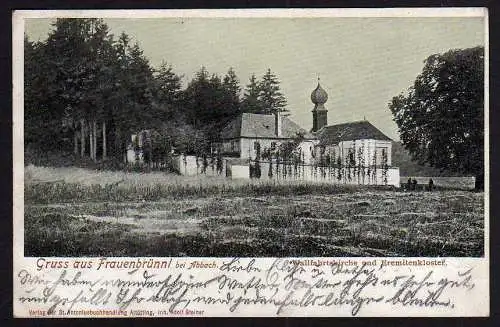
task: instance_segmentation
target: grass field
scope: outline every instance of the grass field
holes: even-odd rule
[[[25,255],[30,256],[483,256],[484,214],[483,194],[460,190],[418,191],[408,192],[380,187],[333,186],[324,184],[282,183],[174,176],[161,173],[142,174],[117,172],[98,172],[74,168],[47,168],[28,166],[25,170]]]

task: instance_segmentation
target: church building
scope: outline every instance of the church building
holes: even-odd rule
[[[309,133],[289,118],[277,113],[268,115],[264,114],[243,113],[224,127],[221,133],[222,143],[217,146],[223,155],[244,159],[254,159],[258,156],[258,152],[266,148],[273,148],[281,143],[291,141],[299,137],[303,140],[300,146],[307,155],[307,163],[324,154],[341,158],[343,164],[348,164],[349,159],[359,164],[358,160],[364,160],[365,165],[373,163],[381,165],[385,159],[387,165],[391,166],[391,158],[392,140],[369,122],[365,120],[332,125],[328,125],[328,111],[325,106],[329,96],[319,83],[311,94],[311,100],[314,105],[312,112],[313,127]]]
[[[288,117],[285,117],[279,112],[272,115],[244,113],[225,126],[221,133],[222,143],[216,146],[223,156],[248,160],[260,160],[262,151],[273,150],[282,143],[300,140],[297,149],[300,154],[301,164],[319,167],[342,167],[350,171],[362,172],[363,178],[363,183],[370,183],[365,181],[365,174],[373,177],[372,181],[380,185],[382,178],[386,184],[399,186],[399,169],[391,166],[392,140],[368,121],[363,120],[332,125],[328,125],[328,111],[325,106],[328,99],[328,94],[321,86],[318,79],[318,84],[311,94],[311,100],[314,106],[312,110],[312,128],[309,132],[302,128]]]
[[[371,165],[369,164],[381,165],[385,164],[391,166],[392,140],[369,122],[370,121],[364,120],[332,125],[328,125],[327,110],[324,106],[328,99],[328,95],[318,82],[318,84],[311,94],[311,100],[314,105],[313,112],[313,127],[311,131],[318,141],[316,144],[316,151],[337,158],[341,158],[342,164]]]

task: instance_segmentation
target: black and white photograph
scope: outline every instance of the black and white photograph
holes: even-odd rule
[[[223,17],[181,15],[164,17],[49,17],[24,19],[23,72],[24,214],[24,257],[460,257],[483,258],[485,254],[485,182],[487,178],[485,106],[485,78],[487,35],[485,16],[427,16],[309,17],[258,15]]]

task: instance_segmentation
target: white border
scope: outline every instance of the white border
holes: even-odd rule
[[[118,10],[21,10],[15,11],[14,16],[18,15],[24,19],[33,18],[73,17],[78,18],[94,17],[103,18],[154,18],[177,17],[224,18],[243,18],[247,17],[264,18],[281,18],[304,17],[314,18],[325,17],[399,17],[403,18],[407,17],[482,17],[487,15],[487,8],[477,7],[464,7],[462,8],[375,8],[371,9],[363,8],[355,8],[335,9],[331,8],[319,9],[195,9],[155,10],[151,9],[129,10],[124,9]]]
[[[12,51],[13,57],[13,163],[13,265],[14,269],[27,263],[28,258],[24,258],[24,170],[19,168],[24,166],[24,151],[18,151],[24,148],[24,86],[24,48],[22,40],[24,40],[24,19],[41,18],[71,17],[80,18],[88,17],[109,18],[128,18],[132,19],[157,18],[285,18],[357,17],[389,17],[412,18],[435,17],[485,17],[485,70],[484,74],[485,92],[484,138],[485,180],[484,210],[485,216],[484,258],[448,258],[454,267],[459,267],[461,263],[478,264],[486,276],[479,277],[484,282],[485,277],[489,286],[489,215],[489,186],[489,65],[489,51],[488,12],[486,8],[390,8],[368,9],[348,8],[350,9],[259,9],[193,10],[18,10],[14,12],[12,17],[13,25]],[[379,316],[404,316],[405,312],[381,312]],[[14,301],[14,311],[19,308],[19,304]],[[442,316],[442,313],[436,312],[434,316]],[[325,311],[317,314],[324,317]],[[490,308],[481,308],[487,312]],[[457,313],[453,316],[460,316],[463,314]],[[14,292],[17,290],[14,284]],[[424,311],[423,315],[428,316]]]

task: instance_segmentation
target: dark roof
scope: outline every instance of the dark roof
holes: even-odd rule
[[[327,126],[326,126],[317,132],[317,136],[321,144],[337,144],[342,141],[349,141],[365,139],[370,139],[391,141],[392,140],[369,122],[364,120],[360,121]]]
[[[314,138],[314,136],[309,133],[287,117],[282,117],[282,134],[280,137],[276,136],[275,129],[275,119],[274,115],[243,113],[242,114],[226,125],[221,132],[222,139],[229,139],[243,137],[256,138],[254,137],[265,138],[294,138],[299,133],[303,134],[305,138]]]

